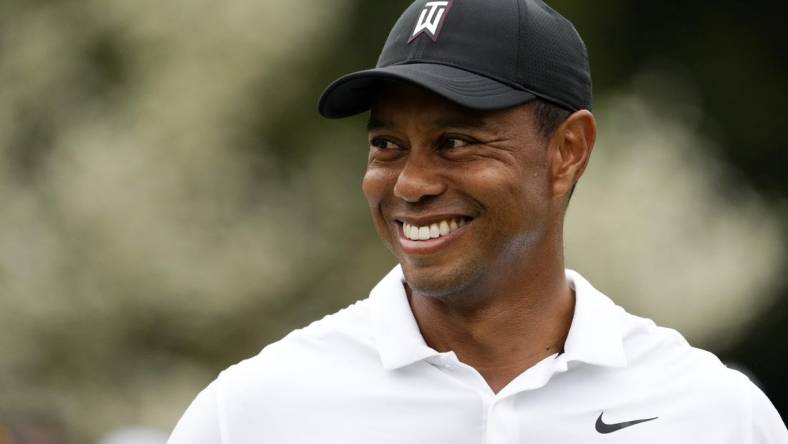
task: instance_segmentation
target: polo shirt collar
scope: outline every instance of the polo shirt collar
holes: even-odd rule
[[[564,353],[559,357],[565,362],[578,361],[601,366],[619,367],[627,365],[623,344],[622,327],[621,322],[623,310],[605,295],[596,289],[576,271],[566,269],[565,273],[568,282],[575,291],[575,311],[564,347]]]
[[[562,365],[572,361],[579,361],[594,365],[618,367],[626,365],[620,322],[620,307],[616,306],[609,298],[597,290],[577,272],[566,269],[566,277],[576,296],[575,311],[563,352],[558,359]],[[398,264],[370,292],[371,314],[376,344],[384,369],[394,370],[440,354],[426,344],[421,334],[407,298],[404,286],[404,278],[401,268]]]
[[[422,336],[410,306],[404,286],[404,277],[400,265],[396,265],[370,292],[371,313],[376,343],[385,370],[394,370],[431,357],[440,354],[427,345]]]

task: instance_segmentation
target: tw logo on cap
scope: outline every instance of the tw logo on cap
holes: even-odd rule
[[[427,34],[435,43],[439,34],[447,15],[452,6],[453,0],[444,0],[442,1],[428,1],[421,12],[417,23],[408,42],[409,44],[422,34]]]

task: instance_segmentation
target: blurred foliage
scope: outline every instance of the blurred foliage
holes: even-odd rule
[[[0,326],[0,422],[20,414],[61,416],[75,442],[89,442],[116,427],[139,424],[169,430],[193,396],[225,366],[251,355],[288,331],[363,297],[394,261],[375,238],[359,188],[366,152],[362,117],[324,122],[314,108],[321,90],[337,76],[372,65],[394,19],[409,2],[341,0],[324,3],[295,3],[282,0],[238,1],[5,0],[0,3]],[[556,0],[550,4],[575,22],[591,51],[602,137],[570,211],[567,241],[570,263],[627,308],[684,330],[690,339],[751,370],[781,411],[788,409],[788,386],[783,376],[788,291],[780,273],[785,267],[788,182],[782,104],[786,91],[786,34],[774,9],[732,1],[694,3]]]

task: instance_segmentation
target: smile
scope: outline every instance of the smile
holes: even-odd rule
[[[434,254],[456,241],[469,227],[474,219],[469,217],[455,216],[446,216],[442,218],[434,218],[430,220],[396,220],[397,230],[399,234],[399,248],[402,253],[409,256],[422,256]]]
[[[422,226],[418,226],[403,222],[402,227],[404,236],[408,239],[415,241],[424,241],[441,237],[444,237],[456,231],[465,224],[465,220],[461,218],[453,218]]]

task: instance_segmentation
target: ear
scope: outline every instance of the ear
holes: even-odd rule
[[[557,198],[562,197],[567,200],[575,185],[585,171],[596,140],[597,129],[593,115],[588,110],[580,110],[568,117],[554,133],[550,142],[552,156],[551,163],[551,170],[553,182],[553,196]]]

